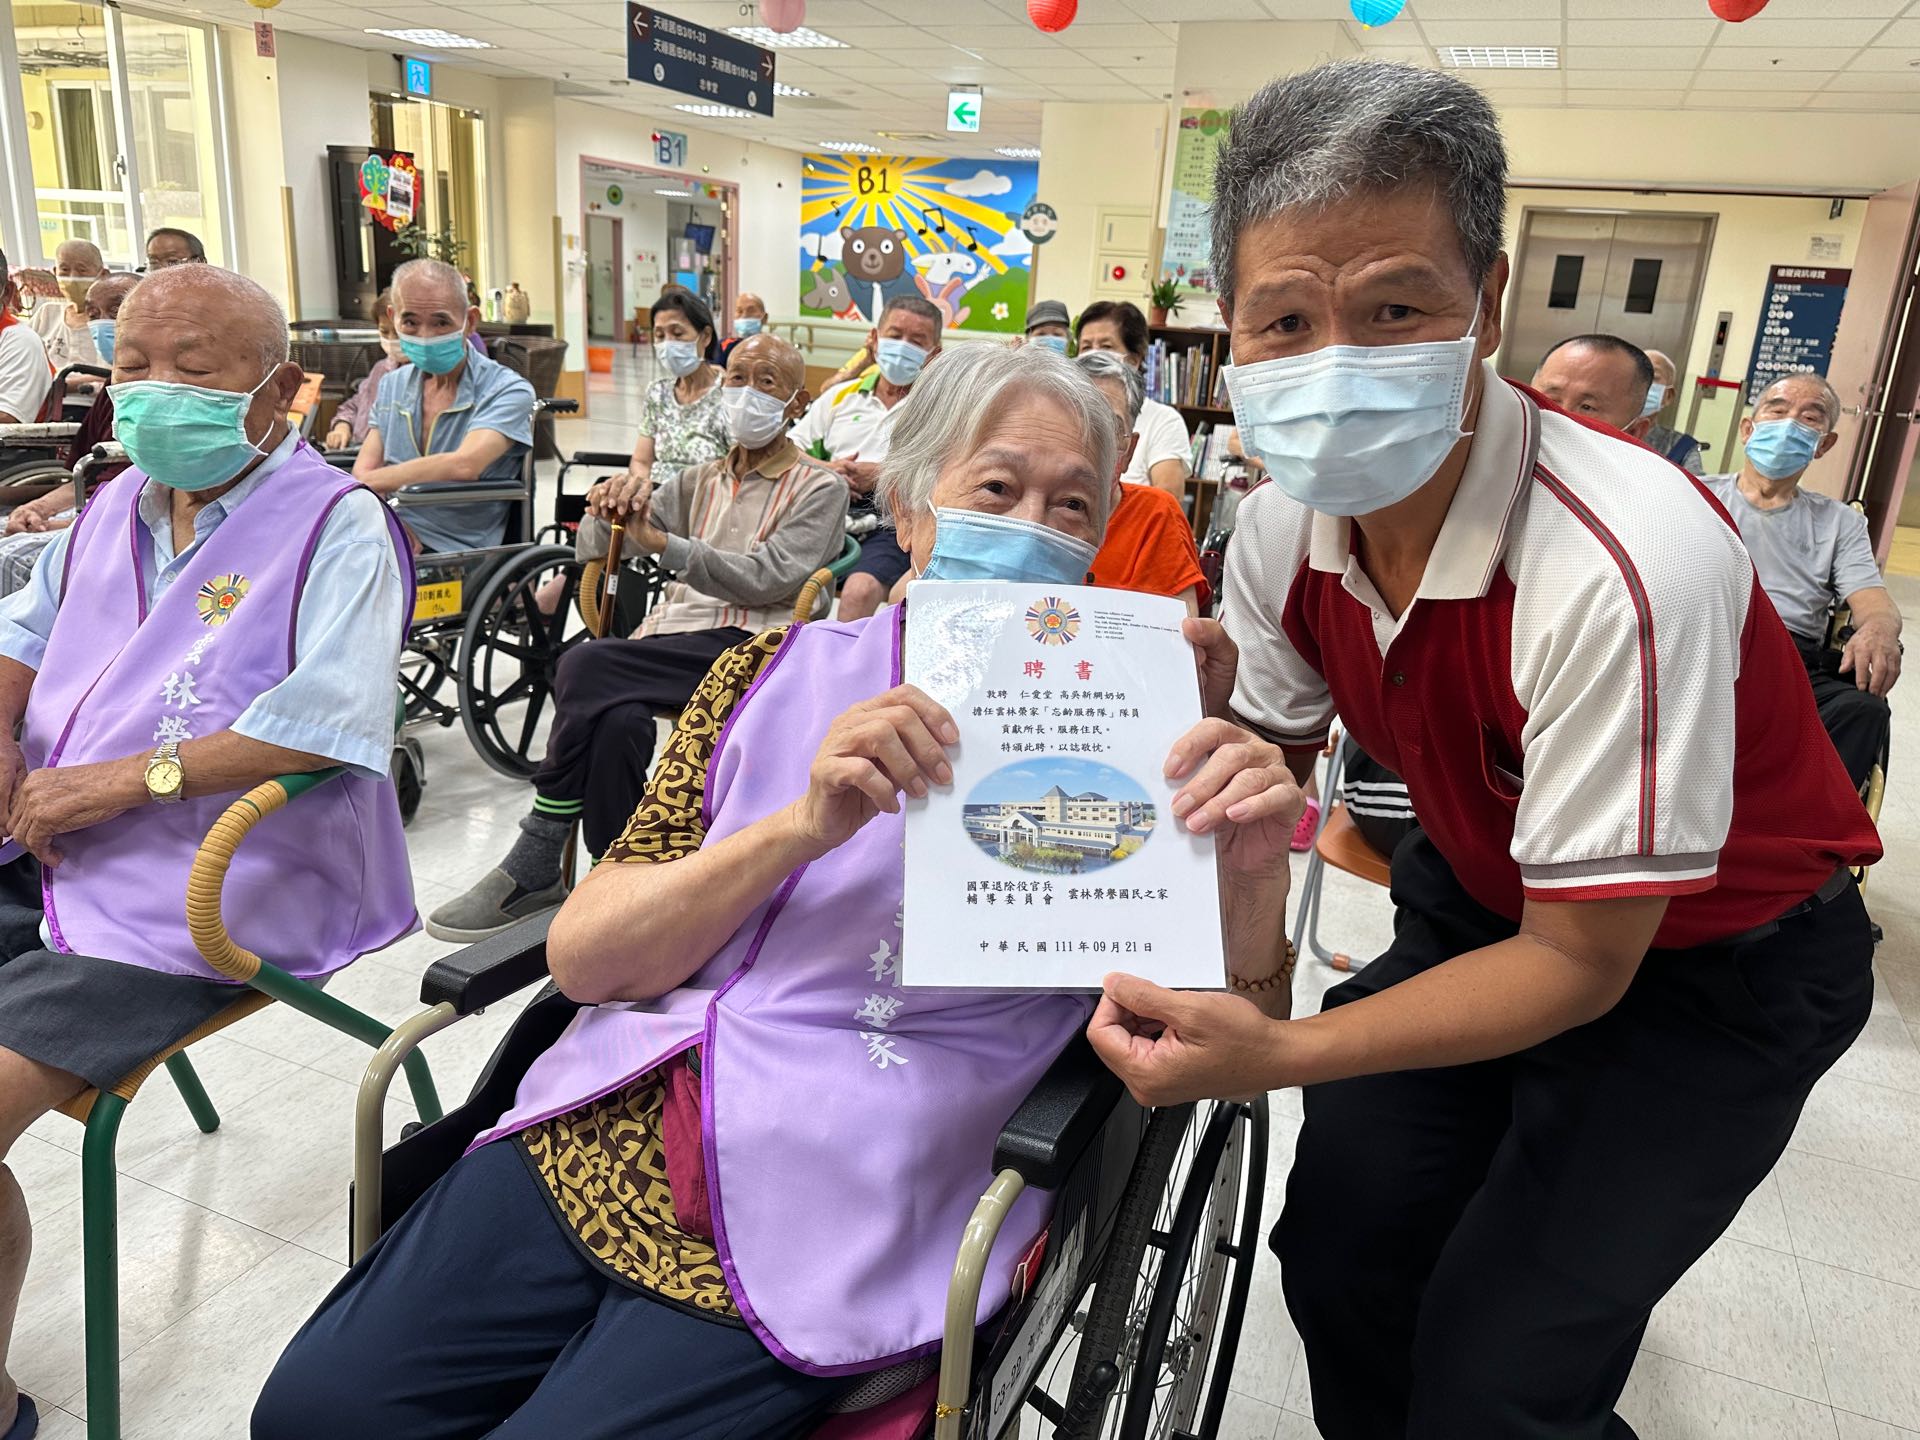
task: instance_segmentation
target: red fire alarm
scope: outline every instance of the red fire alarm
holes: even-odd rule
[[[1124,280],[1127,276],[1127,271],[1125,266],[1121,265],[1115,265],[1111,267],[1111,279],[1117,282]]]

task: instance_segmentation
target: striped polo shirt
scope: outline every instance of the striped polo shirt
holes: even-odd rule
[[[1224,578],[1224,621],[1242,651],[1233,708],[1254,729],[1291,750],[1323,743],[1335,714],[1365,750],[1405,778],[1419,819],[1468,892],[1484,906],[1517,922],[1524,900],[1567,901],[1657,895],[1672,897],[1654,944],[1673,949],[1731,937],[1772,919],[1812,894],[1840,867],[1878,858],[1879,839],[1819,722],[1801,662],[1727,516],[1692,477],[1614,431],[1573,418],[1488,367],[1468,462],[1412,603],[1395,619],[1357,561],[1349,521],[1308,511],[1268,484],[1242,504]]]

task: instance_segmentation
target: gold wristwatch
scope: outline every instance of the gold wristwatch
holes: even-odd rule
[[[147,763],[144,778],[150,797],[157,803],[173,803],[184,799],[184,769],[179,758],[179,742],[170,740],[158,747]]]

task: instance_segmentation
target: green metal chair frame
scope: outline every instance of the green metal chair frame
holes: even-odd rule
[[[88,1440],[118,1440],[121,1434],[116,1140],[122,1116],[142,1084],[159,1066],[165,1066],[198,1128],[208,1134],[219,1128],[219,1115],[186,1054],[189,1046],[278,1000],[378,1050],[392,1033],[389,1027],[234,943],[221,917],[221,891],[233,854],[253,826],[297,797],[344,772],[337,768],[268,780],[232,803],[215,823],[197,852],[188,883],[186,907],[190,933],[202,957],[218,972],[239,983],[237,1002],[106,1090],[87,1090],[58,1109],[85,1125],[81,1165],[87,1415]],[[424,1055],[414,1051],[403,1062],[413,1097],[422,1120],[438,1120],[442,1111]]]

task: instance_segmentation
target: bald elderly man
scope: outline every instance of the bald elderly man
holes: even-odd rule
[[[1644,437],[1645,444],[1690,473],[1704,476],[1703,447],[1696,438],[1666,423],[1679,417],[1679,374],[1674,362],[1662,351],[1650,349],[1646,352],[1655,372],[1655,379],[1643,411],[1653,421]]]
[[[354,466],[354,475],[379,494],[388,495],[409,487],[518,479],[532,440],[533,388],[523,376],[489,358],[471,343],[481,314],[469,301],[466,279],[453,266],[431,258],[402,263],[391,281],[391,315],[403,355],[408,361],[381,380],[368,420],[369,430]],[[484,548],[502,543],[511,505],[506,500],[469,503],[406,506],[405,524],[425,551],[445,552]]]
[[[1531,386],[1573,416],[1600,421],[1636,440],[1643,440],[1652,418],[1642,413],[1655,374],[1648,355],[1630,342],[1608,334],[1590,334],[1564,339],[1547,352],[1531,382]]]
[[[637,638],[601,640],[566,653],[555,676],[553,725],[545,758],[534,777],[534,803],[510,852],[469,890],[427,917],[430,934],[453,941],[474,941],[562,901],[562,852],[576,816],[591,853],[600,854],[624,829],[645,790],[655,736],[654,715],[683,708],[716,659],[760,631],[790,621],[796,597],[810,575],[841,552],[848,490],[840,475],[807,457],[786,432],[809,405],[803,356],[790,343],[765,333],[742,340],[730,354],[720,397],[731,446],[723,457],[680,470],[637,496],[625,530],[625,547],[650,554],[677,578],[647,614]]]
[[[35,1119],[90,1086],[108,1087],[244,994],[203,963],[187,932],[182,896],[197,842],[236,795],[273,776],[343,766],[350,772],[261,823],[238,853],[226,883],[226,919],[238,944],[293,959],[294,974],[317,979],[411,931],[416,923],[405,842],[388,772],[394,676],[411,605],[411,568],[404,537],[377,496],[327,465],[290,429],[285,416],[302,380],[279,305],[250,279],[196,264],[149,275],[119,310],[113,388],[117,435],[134,461],[49,548],[28,587],[0,600],[0,827],[11,859],[0,880],[12,903],[0,915],[0,1158]],[[4,1362],[31,1242],[25,1197],[11,1172],[0,1164],[0,1435],[32,1433],[31,1403],[6,1376]]]
[[[64,298],[63,303],[40,305],[31,320],[45,347],[49,363],[56,373],[73,364],[97,365],[103,363],[90,334],[86,298],[92,284],[107,272],[101,251],[89,240],[76,239],[61,243],[55,251],[54,274]]]

